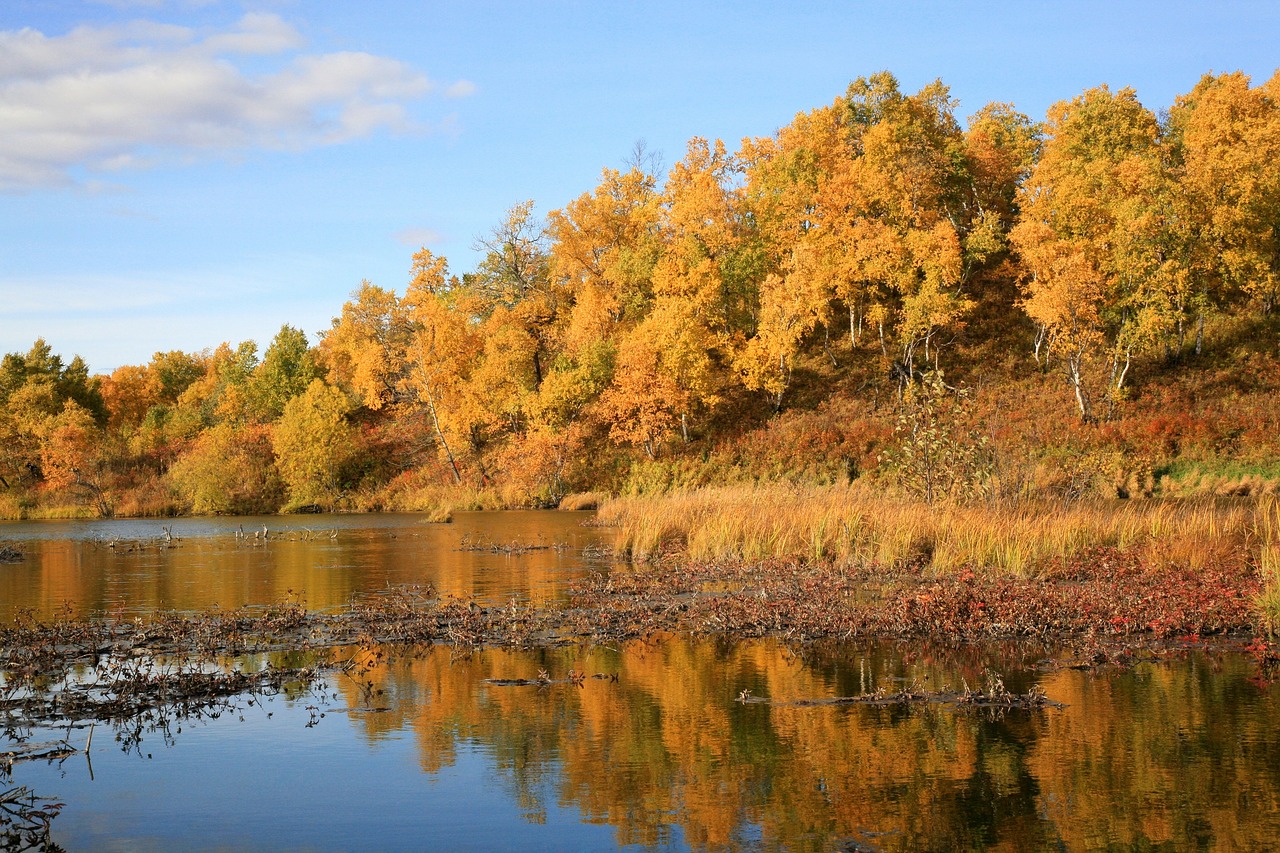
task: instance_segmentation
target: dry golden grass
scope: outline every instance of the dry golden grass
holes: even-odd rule
[[[701,560],[732,559],[756,560],[780,555],[857,566],[890,566],[916,562],[938,573],[966,568],[1033,577],[1096,548],[1136,549],[1153,565],[1204,567],[1234,560],[1243,564],[1265,544],[1280,541],[1280,502],[1273,498],[1229,502],[1115,501],[1073,504],[931,505],[893,501],[856,486],[813,488],[763,486],[696,490],[660,496],[611,499],[601,506],[601,520],[621,527],[619,545],[637,561],[650,558],[672,542],[683,546],[691,558]]]
[[[1259,544],[1257,563],[1263,586],[1255,601],[1259,619],[1259,627],[1273,635],[1280,634],[1280,500],[1268,499],[1260,509],[1255,531]]]
[[[1270,544],[1262,547],[1259,556],[1259,569],[1264,587],[1257,597],[1255,602],[1259,618],[1259,627],[1272,635],[1280,634],[1280,544]]]
[[[385,508],[392,511],[421,512],[443,516],[459,511],[504,509],[508,506],[503,496],[494,490],[452,486],[425,485],[403,490],[387,496]]]
[[[596,509],[609,499],[610,495],[605,492],[593,491],[568,494],[563,497],[557,506],[558,510],[570,511],[591,510]]]
[[[67,503],[57,503],[30,505],[16,499],[5,499],[0,496],[0,519],[13,520],[39,519],[46,520],[89,519],[100,517],[98,511],[91,506]]]
[[[0,519],[11,520],[19,520],[28,518],[31,510],[30,503],[23,500],[17,495],[9,493],[0,493]]]

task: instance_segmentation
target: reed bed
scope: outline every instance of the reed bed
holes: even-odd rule
[[[1263,553],[1275,565],[1275,548],[1280,541],[1280,499],[1269,496],[1254,500],[1148,501],[1115,501],[1092,503],[928,504],[896,501],[855,486],[810,488],[771,485],[693,490],[656,497],[622,497],[605,502],[600,509],[601,521],[619,526],[619,548],[638,562],[679,547],[693,560],[755,560],[782,557],[860,567],[916,565],[927,571],[946,573],[966,569],[1028,577],[1042,576],[1103,548],[1135,553],[1150,567],[1200,568],[1227,565],[1262,565]],[[1280,604],[1280,577],[1272,586]]]
[[[610,497],[608,493],[599,491],[572,493],[565,495],[559,502],[557,508],[561,510],[568,511],[595,510]]]
[[[1262,588],[1255,601],[1255,605],[1258,612],[1259,627],[1273,636],[1280,633],[1280,544],[1273,543],[1261,546],[1258,563],[1262,584]]]

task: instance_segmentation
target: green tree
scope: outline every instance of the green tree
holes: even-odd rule
[[[288,492],[289,504],[296,507],[317,504],[332,506],[340,490],[340,473],[356,451],[356,431],[345,419],[351,404],[341,390],[315,379],[302,394],[292,397],[284,406],[282,415],[272,428],[271,439],[277,466]]]
[[[199,514],[249,514],[275,511],[281,506],[282,484],[274,460],[269,431],[260,425],[220,422],[202,431],[190,446],[169,469],[168,475],[174,487],[188,502],[193,512]]]
[[[320,371],[313,356],[305,333],[294,327],[284,324],[268,347],[261,362],[254,370],[250,384],[250,394],[255,415],[260,421],[269,422],[279,418],[287,402],[307,390],[313,380],[319,378]]]

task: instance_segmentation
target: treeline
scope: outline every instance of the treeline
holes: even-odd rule
[[[301,332],[286,325],[260,358],[253,342],[195,355],[175,352],[92,379],[78,358],[65,366],[41,340],[29,353],[6,355],[0,377],[0,472],[11,515],[28,511],[51,493],[82,495],[103,513],[227,512],[300,507],[421,508],[444,490],[480,490],[502,504],[555,502],[568,491],[636,485],[647,466],[690,456],[737,466],[770,428],[779,454],[806,442],[824,459],[816,477],[857,477],[884,460],[902,459],[902,406],[933,418],[939,403],[911,400],[956,389],[941,376],[1026,385],[1048,409],[1046,377],[1061,377],[1080,425],[1115,419],[1131,397],[1136,364],[1188,371],[1214,322],[1268,317],[1280,295],[1280,73],[1257,87],[1242,73],[1206,76],[1161,116],[1141,105],[1132,90],[1100,87],[1054,105],[1040,124],[1007,104],[989,104],[960,125],[948,88],[939,81],[908,95],[884,72],[852,82],[843,96],[730,153],[721,141],[695,140],[664,177],[640,151],[626,170],[604,169],[599,185],[539,220],[530,201],[516,206],[480,243],[482,261],[461,277],[425,248],[416,255],[403,293],[364,282],[313,349]]]

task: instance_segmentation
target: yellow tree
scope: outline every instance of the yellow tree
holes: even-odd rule
[[[135,430],[142,422],[149,410],[160,402],[161,385],[154,372],[146,366],[123,366],[112,372],[101,384],[101,391],[106,409],[108,426],[114,431]]]
[[[813,216],[821,225],[816,234],[833,293],[848,308],[851,340],[857,347],[865,323],[875,325],[886,359],[893,344],[898,368],[903,377],[912,375],[919,350],[928,358],[942,330],[956,325],[970,307],[961,290],[963,269],[954,260],[970,226],[971,183],[965,170],[964,138],[954,117],[954,103],[946,87],[936,81],[912,96],[903,95],[894,76],[885,72],[854,81],[836,106],[840,108],[848,156],[835,160],[831,174],[818,180]]]
[[[103,382],[103,393],[108,402],[109,422],[134,454],[151,456],[156,461],[164,460],[179,442],[203,426],[203,418],[187,410],[176,411],[178,402],[187,389],[204,378],[210,367],[209,354],[201,355],[171,351],[155,353],[145,367],[123,367]],[[190,431],[176,429],[174,421],[192,424]]]
[[[830,222],[824,222],[818,197],[820,189],[851,157],[843,121],[843,106],[839,100],[833,105],[801,114],[773,136],[744,141],[740,155],[746,180],[742,195],[743,218],[751,224],[750,237],[758,248],[758,310],[750,337],[734,353],[734,365],[747,388],[766,390],[777,410],[790,380],[793,360],[801,350],[805,340],[818,326],[828,330],[832,321],[832,307],[842,280],[841,264],[848,247],[832,235]],[[824,335],[824,346],[834,365],[834,357],[826,343],[829,330]]]
[[[42,475],[46,486],[56,489],[75,489],[91,499],[100,516],[112,516],[114,504],[102,484],[105,462],[102,434],[91,413],[73,400],[67,400],[61,412],[44,422],[41,427],[39,454]]]
[[[548,235],[550,239],[550,274],[563,284],[570,307],[564,337],[564,350],[572,354],[614,334],[617,325],[638,323],[652,303],[652,273],[662,247],[658,230],[660,209],[655,177],[635,167],[625,173],[606,168],[598,187],[548,215]]]
[[[1166,145],[1176,181],[1173,202],[1180,255],[1188,269],[1189,284],[1184,316],[1196,322],[1196,349],[1200,350],[1205,312],[1250,298],[1265,312],[1271,310],[1280,296],[1280,185],[1280,71],[1262,86],[1251,87],[1249,76],[1238,73],[1204,76],[1190,93],[1181,97],[1170,111],[1166,132]]]
[[[843,120],[843,102],[838,100],[833,105],[797,115],[792,122],[770,137],[744,140],[739,156],[745,175],[743,206],[768,256],[770,273],[779,273],[788,262],[790,254],[800,242],[813,239],[822,227],[817,197],[821,186],[851,157]]]
[[[610,426],[609,435],[614,441],[641,447],[650,458],[655,458],[660,444],[673,434],[683,411],[687,407],[686,392],[669,372],[663,369],[662,357],[656,335],[648,322],[642,324],[623,336],[620,343],[612,382],[602,394],[599,403]]]
[[[1086,389],[1086,365],[1100,348],[1112,352],[1112,377],[1123,383],[1123,373],[1117,370],[1122,352],[1125,364],[1138,336],[1132,330],[1144,315],[1144,283],[1150,268],[1150,252],[1159,250],[1158,241],[1133,239],[1135,229],[1149,227],[1135,220],[1132,195],[1158,167],[1156,117],[1139,103],[1131,88],[1113,92],[1103,85],[1049,109],[1048,136],[1040,159],[1022,190],[1020,220],[1010,236],[1026,269],[1024,309],[1041,331],[1037,346],[1063,354],[1066,377],[1073,389],[1083,419],[1094,418],[1090,392]]]
[[[282,485],[275,463],[268,427],[254,424],[237,424],[228,421],[218,423],[202,431],[169,469],[168,476],[171,483],[196,514],[246,514],[277,511],[281,505]]]
[[[106,419],[99,379],[89,377],[87,365],[78,355],[67,364],[43,339],[37,339],[28,353],[8,353],[0,361],[0,485],[7,487],[23,482],[33,483],[43,478],[52,485],[63,486],[75,481],[71,469],[79,464],[73,460],[86,453],[85,437],[98,434],[97,426]]]
[[[1097,265],[1091,261],[1089,248],[1086,243],[1057,239],[1048,225],[1042,222],[1027,221],[1014,228],[1013,238],[1030,277],[1026,283],[1023,310],[1046,333],[1047,346],[1063,356],[1067,379],[1073,390],[1082,418],[1090,421],[1093,416],[1092,398],[1086,382],[1085,369],[1089,356],[1105,343],[1101,313],[1106,293],[1105,280]]]
[[[971,209],[963,248],[966,273],[1006,250],[1008,231],[1013,227],[1018,211],[1017,193],[1038,159],[1042,141],[1042,127],[1007,103],[991,103],[969,117],[964,135],[965,162],[971,190]]]
[[[801,242],[792,249],[785,276],[774,273],[767,275],[760,287],[760,307],[756,333],[735,353],[734,364],[747,388],[765,391],[772,399],[775,411],[781,409],[784,394],[790,384],[794,360],[800,351],[805,338],[817,326],[826,322],[830,293],[815,250],[808,242]]]
[[[486,301],[448,275],[446,260],[424,249],[414,256],[414,277],[404,298],[404,314],[410,333],[402,359],[405,374],[397,387],[402,394],[426,409],[438,444],[456,482],[462,481],[459,453],[464,449],[476,448],[479,431],[489,417],[483,401],[471,394],[470,377],[483,352],[484,342],[477,318]]]
[[[343,308],[339,317],[334,319],[331,328],[321,335],[319,354],[328,370],[331,381],[351,389],[365,406],[375,411],[405,400],[405,381],[408,371],[407,352],[413,331],[411,323],[394,291],[380,288],[365,280]]]
[[[722,365],[728,361],[748,295],[734,285],[726,268],[738,241],[734,190],[731,185],[738,167],[721,142],[696,138],[690,141],[686,157],[672,168],[662,195],[662,230],[664,250],[653,271],[654,306],[634,333],[646,335],[656,356],[661,385],[680,390],[662,403],[676,413],[684,440],[689,440],[689,419],[718,405],[724,377]],[[647,371],[648,359],[637,346],[619,346],[618,370],[636,354]]]
[[[504,323],[519,326],[535,344],[529,354],[535,387],[543,381],[547,363],[554,357],[559,345],[559,327],[567,302],[564,285],[552,275],[545,228],[534,217],[532,200],[514,206],[489,236],[478,241],[474,249],[486,252],[475,273],[464,276],[464,286],[481,300],[474,307],[483,314],[502,308],[507,312]]]
[[[182,444],[192,439],[203,429],[222,422],[240,425],[252,420],[250,383],[258,361],[256,344],[252,341],[243,341],[234,349],[225,341],[211,352],[205,351],[202,375],[187,385],[163,419],[164,443]]]

